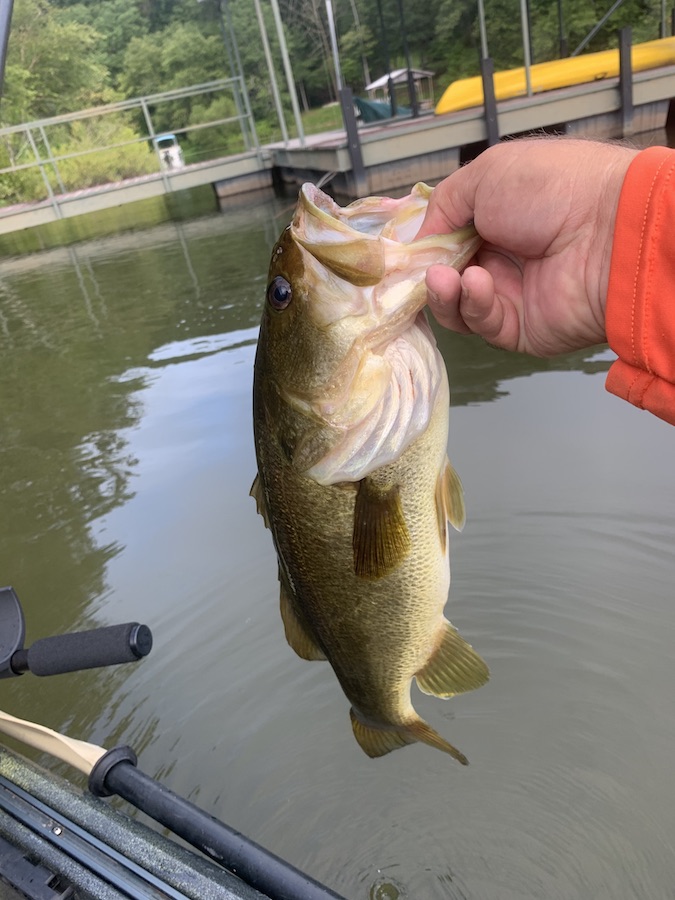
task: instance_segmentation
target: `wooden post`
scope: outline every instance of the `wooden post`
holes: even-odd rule
[[[494,64],[492,58],[486,57],[481,60],[481,72],[483,85],[484,103],[484,112],[486,125],[488,146],[491,146],[499,142],[499,134],[496,103],[493,78],[494,72]]]
[[[620,72],[620,90],[622,125],[622,133],[624,137],[631,134],[633,129],[633,97],[631,51],[632,33],[630,27],[624,27],[619,32]]]

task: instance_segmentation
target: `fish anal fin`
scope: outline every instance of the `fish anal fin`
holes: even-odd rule
[[[489,680],[489,669],[483,660],[470,644],[465,641],[451,623],[445,619],[441,639],[435,651],[424,667],[416,675],[417,685],[425,693],[446,699],[456,694],[479,688]]]
[[[357,576],[373,580],[379,579],[393,572],[409,554],[411,547],[411,537],[405,521],[398,485],[382,488],[368,478],[364,478],[359,484],[355,503],[353,537],[354,570]]]
[[[468,761],[464,754],[443,738],[432,728],[418,716],[412,722],[396,726],[382,727],[362,722],[352,708],[350,714],[354,736],[365,753],[372,758],[376,758],[407,745],[417,742],[421,742],[447,753],[464,765],[468,765]]]
[[[371,758],[377,758],[383,756],[392,751],[417,741],[416,737],[406,731],[402,731],[393,728],[387,729],[363,723],[357,716],[352,708],[350,711],[350,717],[355,738],[364,752]]]
[[[307,629],[298,617],[292,605],[289,593],[281,580],[280,597],[280,609],[286,637],[288,643],[298,656],[306,660],[326,660],[325,655]]]
[[[445,547],[447,536],[445,526],[445,520],[449,521],[458,532],[463,530],[466,519],[466,513],[463,488],[458,475],[446,457],[444,466],[438,480],[436,492],[436,501],[439,526],[443,547]]]
[[[261,480],[259,474],[256,474],[251,488],[249,494],[255,500],[257,513],[262,516],[265,525],[269,530],[270,526],[269,519]]]

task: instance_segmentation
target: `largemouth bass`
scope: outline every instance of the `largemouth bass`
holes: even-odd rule
[[[461,530],[465,517],[462,486],[447,458],[449,391],[445,366],[423,311],[426,300],[424,274],[429,265],[441,262],[463,269],[481,242],[471,225],[455,233],[415,240],[432,189],[419,183],[403,200],[371,197],[342,208],[311,184],[303,185],[293,219],[273,249],[254,373],[254,428],[258,473],[251,492],[273,536],[279,563],[281,613],[288,643],[303,659],[328,659],[352,707],[350,713],[355,738],[368,756],[377,757],[417,740],[442,750],[466,765],[467,759],[416,714],[409,695],[413,676],[423,692],[446,698],[481,686],[489,677],[486,664],[443,615],[450,583],[447,522]]]

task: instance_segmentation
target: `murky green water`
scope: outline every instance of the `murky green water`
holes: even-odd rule
[[[487,687],[447,703],[415,694],[422,715],[471,758],[468,770],[421,744],[372,762],[362,754],[351,734],[348,705],[328,667],[299,660],[286,645],[278,612],[275,556],[248,492],[254,473],[250,402],[254,348],[270,247],[284,221],[282,204],[267,203],[247,210],[3,261],[0,277],[0,583],[13,583],[26,607],[28,642],[59,631],[136,619],[150,624],[156,638],[152,655],[133,668],[3,682],[2,708],[108,746],[123,742],[137,748],[141,768],[353,900],[399,895],[410,900],[585,900],[675,897],[675,675],[672,662],[675,639],[675,430],[604,392],[604,375],[612,355],[603,350],[542,362],[497,352],[472,339],[441,335],[453,391],[450,454],[464,482],[469,518],[464,534],[454,537],[450,616],[493,669]]]

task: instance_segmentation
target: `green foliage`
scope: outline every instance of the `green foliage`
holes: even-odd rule
[[[407,42],[414,65],[427,67],[440,13],[441,0],[426,0],[422,3],[411,0],[401,0],[405,25],[404,29],[399,16],[399,3],[395,0],[381,0],[384,31],[379,16],[377,3],[361,3],[362,19],[369,27],[377,42],[371,65],[373,79],[383,75],[387,70],[384,44],[386,39],[392,69],[405,66],[404,38]]]
[[[303,129],[306,134],[314,134],[326,131],[335,130],[343,127],[341,108],[338,103],[332,103],[322,107],[313,109],[303,113],[302,118]]]
[[[56,166],[47,163],[43,169],[54,192],[81,189],[158,171],[158,159],[145,140],[138,143],[136,131],[118,117],[108,116],[77,121],[53,130],[49,136],[53,157],[70,157],[65,159],[57,159]],[[0,180],[0,200],[5,204],[44,199],[47,195],[44,179],[37,167],[4,174]],[[0,166],[33,162],[34,156],[24,135],[15,135],[10,139],[4,139],[0,151]],[[39,147],[42,157],[47,156],[43,148]],[[95,149],[108,146],[112,149],[103,150]]]
[[[233,122],[189,132],[183,145],[186,162],[195,162],[241,152],[245,149],[240,127],[238,122]],[[238,113],[232,96],[222,94],[207,102],[200,98],[200,102],[193,105],[188,123],[193,126],[235,117]]]
[[[96,50],[100,35],[93,29],[69,19],[67,11],[51,6],[48,0],[17,0],[12,19],[3,102],[0,108],[3,124],[15,124],[32,119],[50,116],[105,101],[109,74],[97,59]]]
[[[40,172],[36,167],[5,174],[0,177],[0,204],[9,205],[32,200],[41,200],[46,198],[47,191]],[[5,146],[0,151],[0,166],[4,167],[10,163]]]
[[[362,91],[366,84],[364,68],[364,59],[372,58],[376,46],[376,42],[371,30],[367,25],[359,27],[355,26],[349,30],[342,36],[340,44],[340,55],[342,74],[345,81],[356,92]]]
[[[61,180],[66,190],[74,190],[117,181],[142,174],[158,171],[158,162],[155,153],[149,149],[147,142],[131,143],[124,146],[112,146],[136,140],[137,134],[130,126],[118,123],[111,117],[91,119],[72,123],[70,139],[54,149],[55,155],[64,156],[90,150],[92,152],[62,160],[57,164]],[[111,145],[112,149],[93,152],[95,148]]]
[[[216,35],[204,35],[194,23],[177,23],[171,25],[163,31],[132,38],[125,52],[123,68],[119,81],[120,88],[128,98],[141,96],[226,77],[223,43]]]
[[[123,69],[125,52],[129,43],[133,38],[145,35],[149,29],[149,22],[142,14],[137,0],[105,0],[98,4],[80,2],[67,7],[67,17],[80,25],[86,25],[98,34],[96,54],[101,64],[106,67],[112,79],[116,80]]]
[[[467,74],[473,74],[472,68],[477,66],[480,55],[480,47],[476,14],[476,4],[454,0],[441,0],[438,11],[434,34],[429,47],[428,65],[431,70],[437,73],[436,88],[443,89],[454,80]]]

